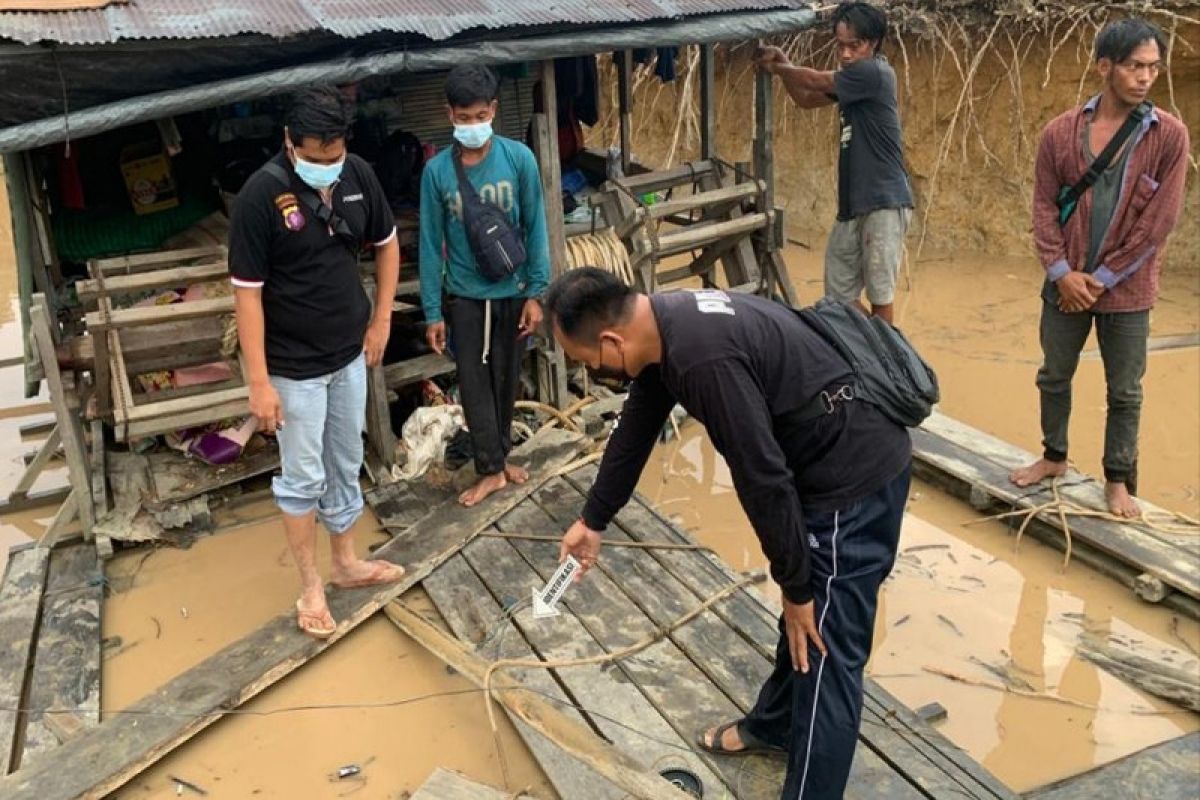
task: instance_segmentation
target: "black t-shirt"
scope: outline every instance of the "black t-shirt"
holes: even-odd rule
[[[895,72],[882,55],[846,66],[835,73],[835,97],[838,102],[841,121],[839,161],[839,195],[838,220],[846,220],[886,208],[911,208],[913,204],[911,189],[903,158],[902,136],[898,110]]]
[[[313,191],[296,176],[290,162],[282,152],[271,160],[288,173],[290,187],[262,169],[250,176],[234,204],[229,241],[229,265],[234,286],[262,287],[268,373],[297,380],[322,376],[343,368],[361,353],[371,306],[361,284],[356,252],[313,215],[298,195]],[[369,244],[384,244],[395,234],[395,222],[382,189],[368,163],[349,153],[340,179],[332,191],[332,208],[348,224],[358,243],[356,251]]]
[[[669,412],[677,402],[704,425],[717,451],[726,459],[741,503],[770,562],[772,575],[790,599],[802,603],[811,597],[808,547],[801,506],[812,511],[841,509],[881,488],[910,464],[911,446],[907,431],[865,402],[842,403],[829,415],[794,423],[823,389],[853,377],[850,365],[791,309],[762,297],[708,290],[675,292],[651,296],[652,306],[663,343],[662,363],[648,368],[633,381],[618,425],[612,436],[582,515],[587,526],[602,530],[629,499]]]

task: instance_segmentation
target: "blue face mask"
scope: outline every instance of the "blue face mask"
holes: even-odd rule
[[[339,180],[344,166],[345,159],[333,164],[324,165],[306,161],[293,152],[295,159],[295,171],[302,181],[317,190],[327,189]]]
[[[493,130],[491,121],[468,125],[455,124],[454,129],[454,138],[465,148],[474,150],[484,147],[493,135]]]

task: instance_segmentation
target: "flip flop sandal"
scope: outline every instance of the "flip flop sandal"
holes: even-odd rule
[[[327,639],[336,632],[336,624],[329,627],[322,627],[324,614],[304,609],[301,604],[301,600],[296,600],[296,606],[298,627],[307,634],[318,639]]]
[[[390,584],[401,580],[405,573],[404,567],[384,561],[371,561],[372,571],[368,577],[346,582],[333,582],[338,589],[349,589]]]
[[[696,738],[696,744],[703,750],[713,754],[725,756],[741,756],[761,754],[787,754],[787,749],[764,742],[743,730],[739,724],[744,720],[735,720],[719,726],[715,729],[711,745],[705,741],[705,731],[701,731]],[[730,728],[737,728],[743,747],[736,750],[727,749],[722,744],[724,735]]]

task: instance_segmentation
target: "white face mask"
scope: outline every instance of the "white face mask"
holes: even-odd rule
[[[473,150],[483,148],[494,134],[491,120],[475,124],[454,124],[454,138],[465,148]]]

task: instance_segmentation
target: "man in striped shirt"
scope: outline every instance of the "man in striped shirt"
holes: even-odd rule
[[[1044,453],[1041,459],[1009,476],[1020,487],[1065,474],[1072,379],[1088,334],[1094,324],[1106,374],[1108,411],[1103,462],[1108,510],[1123,517],[1137,517],[1136,490],[1137,442],[1150,313],[1157,298],[1163,249],[1182,209],[1189,150],[1188,130],[1179,119],[1153,106],[1090,188],[1081,195],[1071,216],[1062,224],[1056,199],[1061,189],[1075,185],[1117,133],[1131,113],[1145,102],[1167,56],[1166,38],[1158,28],[1142,19],[1129,18],[1110,23],[1096,39],[1096,65],[1104,84],[1102,93],[1051,121],[1042,134],[1036,166],[1033,223],[1036,248],[1046,274],[1040,332],[1044,361],[1038,373]]]

